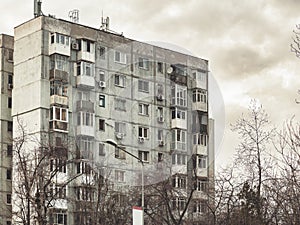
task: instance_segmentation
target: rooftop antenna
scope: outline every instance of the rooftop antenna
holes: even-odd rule
[[[79,10],[78,9],[74,9],[74,10],[69,11],[69,15],[70,21],[74,22],[75,23],[79,23]]]
[[[108,31],[109,29],[109,16],[108,18],[107,16],[105,20],[103,16],[103,12],[102,10],[101,24],[100,29],[103,30]]]
[[[39,0],[34,0],[34,17],[37,17],[43,15],[42,13],[41,6],[42,2]]]

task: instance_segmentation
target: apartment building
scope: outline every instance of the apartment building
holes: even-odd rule
[[[0,190],[1,198],[0,223],[3,224],[11,224],[11,206],[12,202],[11,198],[12,172],[12,118],[11,114],[12,102],[13,74],[13,46],[14,40],[12,36],[1,34],[0,37],[0,82],[1,86],[0,101],[1,108],[0,109],[0,151],[1,151],[0,158]]]
[[[16,224],[29,218],[33,224],[40,222],[39,215],[47,215],[41,218],[49,224],[96,224],[93,217],[101,215],[93,205],[106,197],[96,192],[97,184],[108,185],[113,193],[118,193],[115,207],[125,202],[127,208],[133,206],[128,199],[128,194],[133,200],[132,204],[140,204],[140,190],[142,175],[144,179],[146,205],[147,203],[147,187],[170,179],[170,185],[178,191],[169,200],[172,209],[177,212],[176,217],[184,210],[188,194],[192,193],[192,200],[183,218],[198,225],[205,219],[208,195],[211,190],[214,171],[213,121],[208,118],[208,61],[197,57],[126,38],[122,35],[47,16],[39,16],[16,27],[14,37],[14,76],[12,76],[12,59],[13,37],[2,36],[1,49],[1,85],[1,152],[8,152],[1,155],[1,176],[6,182],[1,184],[1,194],[8,196],[6,202],[9,206],[10,188],[11,183],[8,176],[11,171],[11,146],[9,136],[3,135],[13,131],[13,137],[20,141],[20,130],[25,130],[28,137],[24,146],[16,145],[16,152],[23,148],[27,159],[19,163],[16,157],[14,163],[13,211],[20,212],[14,219]],[[34,175],[29,189],[21,187],[20,165],[26,165],[28,174]],[[33,199],[21,202],[20,194],[28,189]],[[107,140],[113,140],[117,145],[108,145]],[[126,212],[120,212],[119,217],[126,217]],[[12,77],[13,77],[13,96],[11,99]],[[43,209],[35,209],[42,205],[48,205]],[[129,224],[130,220],[123,220],[122,224]],[[120,222],[108,222],[105,224],[121,224]],[[136,188],[134,193],[129,191],[132,187]],[[108,209],[114,206],[104,203]],[[42,169],[31,169],[43,165]],[[47,164],[43,161],[47,157]],[[149,217],[148,224],[152,224]]]

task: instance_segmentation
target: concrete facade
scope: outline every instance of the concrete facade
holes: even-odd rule
[[[1,34],[0,37],[0,82],[1,86],[0,101],[0,153],[0,189],[1,201],[0,220],[0,224],[11,224],[11,207],[12,171],[12,118],[11,114],[12,102],[13,74],[13,56],[14,40],[12,36]]]
[[[75,174],[82,162],[86,162],[104,176],[115,183],[115,187],[137,186],[141,184],[140,163],[134,158],[107,144],[106,140],[111,139],[131,153],[144,161],[145,185],[159,182],[171,176],[175,177],[175,187],[180,176],[185,178],[187,183],[190,179],[200,181],[194,196],[195,207],[189,211],[188,217],[194,217],[196,222],[204,212],[198,204],[205,200],[203,193],[214,176],[213,122],[208,119],[208,61],[178,52],[125,38],[124,36],[49,17],[40,16],[15,28],[14,43],[14,81],[12,111],[2,110],[6,100],[11,93],[6,87],[5,78],[12,70],[12,65],[1,58],[1,129],[5,129],[4,123],[13,117],[14,138],[18,138],[19,120],[25,126],[28,134],[34,134],[39,143],[44,141],[45,134],[50,134],[72,143],[81,154],[76,163],[69,164],[66,171],[56,181],[61,182],[70,174]],[[67,217],[68,224],[76,224],[76,207],[63,199],[53,205]],[[84,184],[87,178],[82,175],[66,185],[68,198],[75,197],[76,187]],[[1,169],[10,166],[11,160],[3,160],[6,164],[1,164]],[[8,142],[1,135],[1,151]],[[40,146],[32,142],[29,149]],[[0,47],[2,52],[7,48]],[[65,224],[66,222],[56,223],[52,224]],[[8,69],[3,69],[4,63]],[[13,47],[8,45],[8,49]]]

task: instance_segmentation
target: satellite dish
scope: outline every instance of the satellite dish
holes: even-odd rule
[[[173,67],[169,67],[167,70],[167,73],[170,74],[173,72]]]

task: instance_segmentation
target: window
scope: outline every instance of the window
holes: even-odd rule
[[[65,199],[66,197],[66,186],[57,185],[54,184],[50,186],[50,190],[48,191],[51,193],[49,193],[51,197],[58,199]]]
[[[50,159],[50,171],[55,172],[59,172],[66,173],[66,167],[67,163],[66,159],[60,158],[52,158],[54,159]]]
[[[105,82],[105,72],[103,71],[99,71],[99,81],[101,81]]]
[[[157,110],[158,118],[158,122],[164,122],[163,109],[162,107],[158,107]]]
[[[57,80],[52,80],[54,81],[50,81],[50,96],[55,95],[63,96],[67,96],[68,86],[68,84],[61,82],[63,81]]]
[[[143,115],[147,115],[148,117],[149,113],[149,105],[148,104],[140,103],[139,106],[139,114]]]
[[[127,58],[126,54],[119,51],[115,51],[115,56],[114,58],[115,62],[125,64],[127,63]]]
[[[78,62],[77,65],[77,75],[80,76],[92,76],[93,78],[95,71],[95,65],[92,63],[87,62],[83,61],[82,62]]]
[[[55,121],[68,122],[68,109],[55,106],[54,106],[50,108],[50,121],[54,121],[55,119]]]
[[[122,111],[126,111],[126,100],[124,99],[115,98],[115,110]]]
[[[13,150],[12,145],[7,145],[7,156],[12,156]]]
[[[77,174],[86,174],[88,175],[92,173],[92,169],[88,162],[86,162],[80,161],[82,162],[77,162],[76,165]]]
[[[101,131],[105,131],[105,120],[101,119],[99,119],[99,130]]]
[[[174,165],[178,164],[176,165],[186,165],[186,155],[182,154],[173,154],[172,157],[172,164]]]
[[[68,72],[69,70],[69,64],[68,57],[62,55],[56,54],[55,54],[51,56],[50,61],[51,65],[50,63],[50,69],[55,69]]]
[[[205,82],[206,80],[207,75],[206,74],[205,72],[195,71],[192,73],[194,79],[197,80],[199,80]]]
[[[126,132],[126,124],[121,122],[115,122],[115,131],[116,133],[120,133],[125,134]]]
[[[118,182],[125,182],[125,171],[115,170],[115,180]]]
[[[144,162],[149,162],[149,152],[147,151],[138,151],[138,155],[139,159],[143,161]]]
[[[206,146],[207,146],[207,136],[206,134],[196,133],[197,134],[193,134],[193,144],[201,145]]]
[[[163,139],[163,130],[158,130],[158,141],[162,141]]]
[[[187,186],[187,178],[184,176],[174,176],[172,179],[172,185],[174,188],[178,188],[185,189]]]
[[[57,210],[57,212],[53,213],[50,217],[50,224],[61,225],[65,225],[69,224],[67,222],[67,215],[65,210]]]
[[[157,100],[162,101],[163,100],[164,88],[162,84],[157,84]]]
[[[101,59],[105,59],[105,54],[106,50],[105,47],[101,46],[100,45],[99,51],[99,55]]]
[[[94,43],[92,41],[88,40],[82,40],[82,51],[85,52],[94,53]]]
[[[8,84],[13,85],[13,76],[10,72],[8,75]]]
[[[50,43],[53,44],[55,43],[68,46],[69,44],[69,39],[71,39],[67,36],[62,34],[56,33],[51,33],[50,36]]]
[[[8,97],[8,108],[12,108],[12,98],[10,97]]]
[[[172,132],[172,137],[171,148],[173,149],[180,150],[184,150],[182,151],[186,150],[186,131],[179,129],[173,129]]]
[[[11,204],[12,203],[11,194],[7,194],[6,202],[7,204]]]
[[[77,115],[77,125],[89,126],[93,126],[94,122],[94,114],[89,112],[78,112]]]
[[[171,204],[172,210],[179,210],[181,211],[185,209],[186,204],[186,200],[183,198],[178,197],[174,199],[171,199]]]
[[[158,162],[162,162],[163,160],[163,153],[158,153]]]
[[[207,157],[202,155],[201,156],[197,156],[198,160],[198,167],[203,169],[204,168],[208,167],[207,166]]]
[[[178,109],[179,108],[175,108],[173,109],[172,110],[172,119],[180,119],[185,120],[186,118],[186,111]]]
[[[122,148],[115,147],[115,158],[122,159],[126,159],[126,152],[121,149]]]
[[[12,179],[12,170],[11,169],[7,169],[6,173],[7,171],[7,176],[6,174],[7,178],[5,179],[10,180]]]
[[[105,107],[105,95],[99,95],[99,106],[101,107]]]
[[[194,213],[198,213],[203,214],[201,213],[206,213],[207,205],[204,201],[199,201],[201,202],[195,202],[193,207],[193,211]]]
[[[105,156],[105,147],[104,143],[99,143],[99,156]]]
[[[161,62],[157,62],[157,70],[159,73],[163,73],[163,63]]]
[[[207,103],[207,92],[206,90],[202,90],[198,89],[199,90],[194,90],[193,93],[193,102],[198,102]]]
[[[7,121],[7,130],[8,132],[12,132],[13,130],[13,122],[11,121]]]
[[[76,199],[76,200],[81,201],[93,201],[94,199],[94,192],[92,188],[90,187],[75,187]]]
[[[147,81],[139,80],[138,83],[138,91],[143,92],[147,92],[148,94],[149,90],[149,82]]]
[[[144,69],[149,70],[149,59],[140,57],[139,60],[138,65],[140,66],[138,67]]]
[[[206,192],[208,187],[208,185],[207,180],[203,180],[197,179],[196,184],[196,188],[194,188],[198,191]]]
[[[13,61],[13,50],[9,49],[8,50],[8,61],[11,62]]]
[[[126,79],[125,75],[115,74],[115,85],[121,87],[125,87],[126,83]]]
[[[176,85],[171,88],[171,93],[172,99],[171,103],[174,105],[176,105],[186,107],[187,103],[186,104],[187,94],[187,88],[182,86]]]
[[[142,137],[147,139],[149,136],[149,128],[141,127],[139,127],[138,130],[139,137]]]

